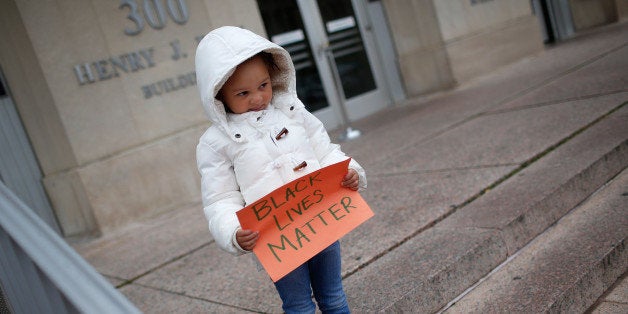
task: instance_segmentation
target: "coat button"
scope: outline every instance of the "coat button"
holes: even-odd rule
[[[237,138],[241,138],[241,134],[235,134],[236,139]]]
[[[293,168],[293,169],[295,172],[300,170],[306,167],[307,166],[307,162],[305,161],[301,162],[300,164]]]
[[[290,109],[291,111],[294,110],[294,106],[291,106]]]
[[[279,140],[284,137],[283,136],[288,134],[290,132],[284,127],[275,137],[276,140]]]

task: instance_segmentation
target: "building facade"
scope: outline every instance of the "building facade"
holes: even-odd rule
[[[208,125],[198,96],[194,66],[194,54],[197,43],[211,29],[224,25],[234,25],[249,29],[283,46],[290,52],[297,71],[298,93],[308,108],[330,128],[364,117],[409,98],[449,88],[541,51],[545,41],[564,38],[590,27],[614,22],[626,15],[626,0],[591,1],[581,0],[534,1],[511,0],[214,0],[71,0],[41,1],[9,0],[0,2],[0,116],[1,139],[0,180],[13,190],[51,226],[66,237],[103,233],[134,221],[200,202],[200,186],[195,160],[195,147],[198,139]]]

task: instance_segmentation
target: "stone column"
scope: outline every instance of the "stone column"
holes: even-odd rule
[[[441,90],[454,85],[454,79],[452,75],[445,45],[441,36],[441,32],[434,5],[432,0],[384,0],[384,5],[396,49],[398,54],[399,66],[406,91],[409,97],[425,94],[434,91]]]

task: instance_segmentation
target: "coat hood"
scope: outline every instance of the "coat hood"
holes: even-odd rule
[[[230,26],[225,26],[216,29],[207,34],[200,42],[196,51],[195,62],[197,81],[203,106],[210,121],[224,132],[233,140],[241,143],[245,138],[236,135],[238,131],[232,130],[227,120],[227,116],[224,104],[215,97],[224,84],[233,73],[238,65],[260,52],[264,51],[272,54],[274,61],[279,69],[271,74],[271,81],[273,89],[273,98],[270,103],[287,114],[297,107],[303,107],[296,94],[296,80],[294,67],[288,52],[280,46],[246,29]]]

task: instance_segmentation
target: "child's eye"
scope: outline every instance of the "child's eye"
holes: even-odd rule
[[[244,92],[241,92],[235,95],[238,96],[245,96],[249,93],[246,91],[242,91]]]
[[[263,83],[259,86],[262,88],[263,88],[267,87],[269,83],[265,82],[267,83]]]

